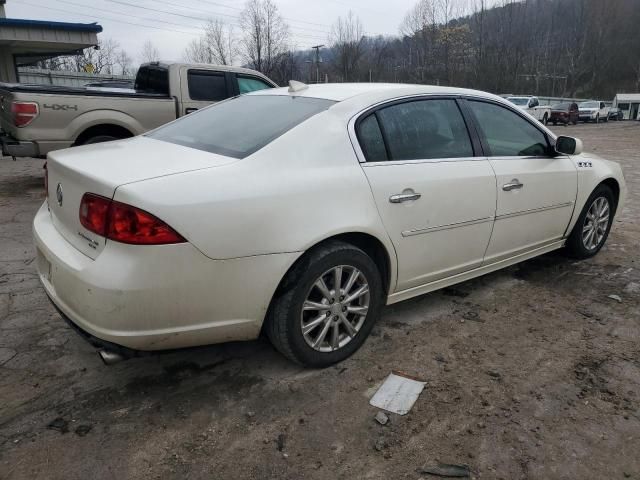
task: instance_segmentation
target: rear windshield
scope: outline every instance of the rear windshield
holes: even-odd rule
[[[569,109],[570,105],[569,103],[560,103],[562,104],[557,104],[553,106],[552,107],[553,110],[565,110]]]
[[[330,100],[282,95],[243,95],[214,105],[203,110],[189,115],[147,134],[151,138],[236,158],[243,158],[255,152],[286,132],[316,114],[327,109],[336,102]]]
[[[154,93],[158,94],[169,95],[169,76],[167,67],[155,66],[141,66],[137,73],[134,86],[135,90],[142,93]]]
[[[582,108],[599,108],[599,104],[598,102],[590,101],[592,102],[587,101],[589,102],[583,102],[579,104],[579,107]]]
[[[529,99],[528,97],[508,97],[508,100],[512,102],[513,104],[521,106],[528,105]]]

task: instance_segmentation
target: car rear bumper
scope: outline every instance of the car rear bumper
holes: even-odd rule
[[[17,140],[6,133],[2,132],[0,135],[0,142],[2,146],[2,154],[6,156],[23,157],[35,157],[39,156],[39,152],[37,144],[34,142]]]
[[[50,299],[65,316],[99,346],[98,341],[129,349],[145,351],[173,349],[224,342],[256,339],[258,335],[272,296],[280,280],[298,255],[290,253],[219,260],[209,259],[189,243],[158,246],[132,246],[110,241],[94,261],[74,247],[55,229],[45,202],[36,215],[33,226],[39,278]]]
[[[26,141],[17,139],[5,132],[0,132],[0,143],[2,147],[2,154],[6,156],[21,157],[45,157],[51,151],[67,148],[73,145],[68,141]]]

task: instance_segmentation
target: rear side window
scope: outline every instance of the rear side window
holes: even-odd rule
[[[368,162],[376,162],[388,160],[386,149],[382,134],[375,114],[371,114],[359,123],[358,132],[358,138],[366,158]]]
[[[282,95],[246,95],[230,99],[198,111],[147,134],[151,138],[236,158],[243,158],[260,149],[291,129],[313,116],[327,109],[336,102],[330,100]]]
[[[207,101],[219,101],[228,98],[225,74],[203,71],[188,70],[188,82],[189,96],[192,100]]]
[[[242,76],[238,75],[237,80],[240,94],[248,93],[254,91],[270,88],[274,88],[262,80],[258,79],[254,77]]]
[[[367,156],[367,161],[379,161],[387,159],[392,160],[408,160],[473,157],[473,151],[466,125],[455,101],[448,99],[432,99],[412,101],[393,105],[378,110],[375,114],[381,135],[386,144],[386,153],[383,152],[375,126],[372,120],[367,124],[368,118],[359,124],[359,137],[363,143]]]
[[[157,66],[142,66],[137,73],[134,86],[135,90],[144,93],[154,93],[166,95],[169,95],[169,78],[168,71],[165,67]]]
[[[546,155],[548,151],[548,144],[546,135],[521,116],[504,107],[490,103],[478,101],[469,101],[468,104],[472,111],[491,151],[491,156],[539,156]]]

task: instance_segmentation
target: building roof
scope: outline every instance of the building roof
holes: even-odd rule
[[[80,32],[95,33],[99,33],[103,31],[103,27],[95,23],[88,24],[37,20],[26,19],[0,18],[0,27],[17,27],[63,30]]]

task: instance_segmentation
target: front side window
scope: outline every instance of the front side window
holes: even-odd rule
[[[203,101],[219,101],[228,97],[226,83],[225,75],[221,73],[216,73],[204,71],[198,71],[190,70],[188,73],[188,82],[189,96],[192,100]]]
[[[254,91],[261,90],[274,87],[261,80],[254,77],[242,76],[238,75],[237,80],[240,94],[248,93]]]
[[[336,102],[330,100],[284,95],[243,95],[211,106],[180,118],[176,121],[150,132],[147,136],[151,138],[217,154],[238,158],[243,158],[257,151],[288,131],[315,115],[327,109]]]
[[[495,104],[479,101],[469,101],[468,105],[473,113],[489,147],[491,156],[539,156],[546,155],[548,151],[548,142],[545,134],[519,115],[504,107]]]
[[[432,99],[411,101],[385,107],[375,112],[378,128],[374,124],[368,125],[366,120],[359,124],[359,138],[384,138],[386,149],[384,155],[380,140],[365,142],[364,149],[369,156],[374,151],[373,158],[367,157],[367,161],[437,159],[462,157],[473,157],[473,151],[466,125],[455,101],[448,99]],[[380,135],[375,129],[380,129]]]

